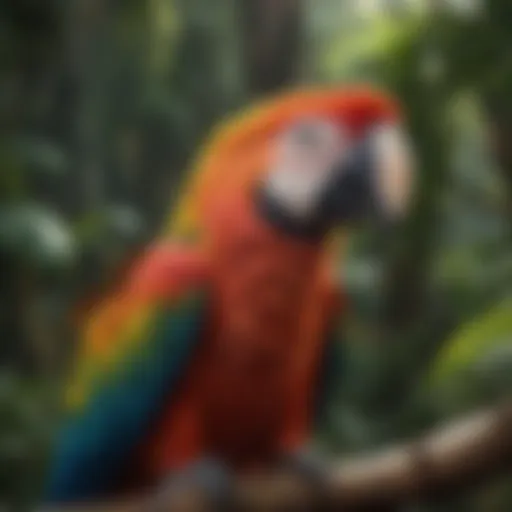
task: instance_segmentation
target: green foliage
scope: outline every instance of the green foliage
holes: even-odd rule
[[[357,30],[347,35],[343,33],[330,44],[321,62],[321,73],[325,73],[326,78],[331,81],[344,80],[382,80],[383,62],[399,65],[393,57],[397,50],[411,40],[415,40],[424,26],[423,20],[416,17],[411,17],[404,20],[391,17],[379,17],[369,22],[364,30]]]
[[[502,348],[512,347],[512,300],[508,298],[503,301],[481,316],[474,319],[466,325],[463,325],[445,345],[433,367],[431,376],[432,382],[437,383],[447,378],[452,374],[470,368],[476,364],[482,363],[486,369],[493,360],[497,364],[496,354],[500,354],[504,357],[503,361],[510,360],[510,354]]]
[[[0,210],[0,249],[10,260],[15,261],[39,273],[56,272],[70,269],[76,255],[73,236],[64,222],[54,213],[39,205],[23,204],[17,204],[13,206],[9,206]]]
[[[130,207],[119,205],[112,205],[101,211],[93,212],[77,225],[76,230],[81,239],[82,243],[86,245],[95,244],[101,245],[110,242],[124,242],[130,244],[135,244],[143,240],[145,232],[145,228],[144,223],[140,215]]]
[[[19,155],[20,165],[30,173],[34,173],[53,176],[52,175],[61,176],[67,171],[67,163],[66,158],[61,149],[46,141],[42,140],[37,140],[23,139],[25,140],[14,141],[12,149]]]
[[[13,375],[4,373],[0,377],[0,495],[2,504],[9,503],[12,510],[30,510],[29,506],[36,499],[43,473],[48,446],[55,428],[55,415],[47,414],[51,409],[54,392],[50,390],[42,382],[24,382]]]

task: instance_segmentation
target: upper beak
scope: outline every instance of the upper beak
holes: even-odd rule
[[[414,171],[413,162],[409,145],[395,128],[383,127],[374,131],[354,146],[351,151],[340,160],[333,175],[333,181],[326,194],[324,208],[325,214],[336,223],[358,222],[367,220],[381,224],[393,223],[403,217],[409,207]]]
[[[326,194],[324,205],[322,209],[329,218],[337,224],[362,221],[376,215],[379,207],[374,185],[375,181],[375,171],[376,163],[373,148],[368,140],[363,140],[348,153],[340,159],[333,175],[333,180]]]

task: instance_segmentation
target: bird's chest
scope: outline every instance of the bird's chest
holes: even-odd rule
[[[276,438],[275,433],[283,423],[292,390],[300,380],[304,364],[320,337],[312,322],[312,305],[317,287],[320,265],[320,253],[318,247],[287,238],[250,216],[225,215],[223,230],[217,234],[210,248],[212,271],[212,318],[202,373],[201,395],[199,399],[202,416],[213,445],[219,447],[234,443],[233,439],[238,435],[244,443]],[[225,425],[231,425],[236,431],[228,431]]]
[[[256,253],[246,256],[245,260],[228,272],[222,274],[222,279],[215,284],[214,294],[217,313],[211,348],[211,356],[220,368],[251,378],[254,386],[254,378],[263,384],[264,380],[285,376],[302,344],[308,343],[303,327],[310,286],[312,268],[306,268],[297,261],[289,261]]]
[[[301,273],[292,260],[287,266],[280,260],[273,261],[253,255],[249,257],[215,286],[216,311],[215,331],[211,338],[209,354],[207,360],[205,395],[201,401],[210,442],[219,449],[226,450],[225,446],[235,446],[235,436],[241,436],[240,442],[253,444],[278,437],[275,433],[283,423],[300,355],[304,347],[312,341],[310,333],[306,333],[303,317],[308,291],[308,274]],[[232,433],[226,425],[230,425],[237,431]]]

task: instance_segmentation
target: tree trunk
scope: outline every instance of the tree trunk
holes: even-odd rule
[[[108,36],[108,25],[110,6],[108,0],[70,0],[67,5],[67,27],[65,55],[66,78],[63,91],[67,109],[67,118],[63,125],[64,133],[71,151],[71,171],[64,189],[66,195],[63,199],[69,212],[77,215],[96,208],[102,203],[104,189],[103,176],[104,112],[106,105],[105,79],[108,65],[108,47],[106,43]]]
[[[266,95],[292,84],[298,76],[301,62],[301,46],[303,26],[303,21],[301,0],[241,0],[236,2],[239,16],[239,27],[241,42],[241,57],[248,91],[252,95]]]
[[[392,244],[385,277],[383,327],[390,329],[393,339],[407,333],[409,328],[418,324],[425,302],[430,262],[435,246],[439,198],[449,178],[449,135],[446,116],[449,97],[444,70],[443,51],[437,42],[439,34],[434,16],[418,40],[412,41],[402,57],[401,69],[392,86],[402,103],[407,122],[407,128],[412,137],[418,164],[418,196],[408,223],[396,244]]]

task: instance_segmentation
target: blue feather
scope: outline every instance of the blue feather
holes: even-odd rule
[[[61,436],[50,475],[45,502],[51,504],[93,500],[109,494],[116,485],[134,450],[144,438],[165,401],[169,400],[184,374],[199,342],[205,301],[194,297],[186,302],[160,310],[156,316],[149,339],[142,343],[137,361],[126,366],[124,370],[94,395],[85,410],[72,419]]]

